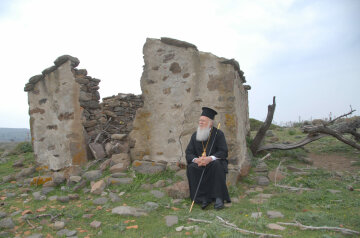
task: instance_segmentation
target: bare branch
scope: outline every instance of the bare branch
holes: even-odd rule
[[[277,224],[283,225],[294,226],[298,227],[303,230],[323,230],[338,231],[343,233],[344,234],[348,234],[352,235],[356,234],[360,234],[360,232],[345,228],[335,227],[330,227],[326,226],[320,227],[307,226],[300,223],[296,221],[296,223],[291,223],[277,222]]]
[[[343,117],[345,117],[352,114],[352,113],[356,111],[357,110],[353,110],[350,104],[350,112],[344,114],[328,122],[327,125],[329,125],[333,123],[337,120]]]
[[[229,222],[218,216],[216,216],[223,224],[223,226],[234,229],[242,233],[249,234],[251,234],[263,237],[283,237],[280,235],[269,234],[263,233],[255,232],[239,228],[235,225]]]
[[[196,222],[207,223],[211,224],[213,222],[210,221],[199,219],[192,218],[188,218],[188,221]]]

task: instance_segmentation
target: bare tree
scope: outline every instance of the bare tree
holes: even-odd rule
[[[350,111],[340,116],[330,120],[329,122],[323,122],[322,125],[309,125],[302,128],[303,132],[308,134],[307,137],[300,141],[292,144],[279,144],[281,143],[269,144],[263,145],[262,143],[265,136],[266,132],[269,128],[272,122],[276,104],[275,103],[275,97],[273,97],[273,104],[268,106],[268,114],[266,119],[264,123],[258,131],[250,147],[251,150],[254,155],[262,151],[269,150],[289,150],[301,147],[307,144],[320,139],[327,136],[332,136],[344,143],[345,143],[359,150],[360,150],[360,133],[357,132],[357,129],[360,128],[360,117],[356,118],[351,121],[345,121],[337,123],[339,119],[351,115],[355,110],[350,107]],[[353,139],[344,136],[347,134],[352,135]]]

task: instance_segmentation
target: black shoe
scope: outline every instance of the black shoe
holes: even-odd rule
[[[212,202],[208,202],[204,201],[201,206],[201,210],[202,208],[203,210]]]
[[[224,204],[222,200],[223,199],[218,198],[217,197],[214,205],[214,208],[217,210],[219,210],[223,208],[224,208]]]

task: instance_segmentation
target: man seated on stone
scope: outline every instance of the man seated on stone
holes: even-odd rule
[[[204,172],[201,183],[195,199],[195,203],[201,204],[201,208],[205,209],[211,202],[215,201],[214,208],[218,210],[224,208],[224,201],[231,202],[229,196],[226,184],[226,177],[228,161],[227,162],[228,150],[225,138],[224,133],[213,126],[214,122],[213,121],[217,112],[211,108],[203,107],[197,130],[191,137],[191,139],[186,149],[187,170],[187,174],[190,190],[190,196],[193,202],[199,182],[201,176],[204,170]]]

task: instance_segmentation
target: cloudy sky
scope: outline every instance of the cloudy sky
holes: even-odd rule
[[[69,54],[80,59],[79,68],[86,68],[90,76],[101,79],[100,92],[102,98],[120,93],[141,94],[140,81],[143,62],[142,48],[147,37],[158,38],[165,36],[182,40],[195,44],[200,51],[209,52],[221,57],[236,59],[245,73],[248,84],[252,86],[249,96],[250,117],[262,120],[266,118],[268,104],[272,103],[272,95],[277,97],[277,106],[274,119],[277,124],[294,121],[328,117],[330,112],[334,116],[349,112],[350,106],[357,110],[356,115],[360,115],[360,0],[354,0],[188,0],[176,1],[162,0],[140,1],[104,0],[100,1],[84,0],[0,0],[0,76],[1,80],[0,95],[0,127],[29,128],[27,94],[22,90],[30,77],[53,65],[53,61],[60,55]]]

